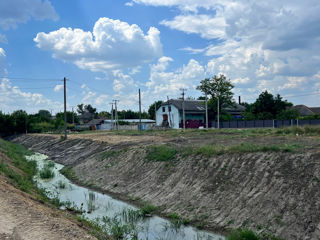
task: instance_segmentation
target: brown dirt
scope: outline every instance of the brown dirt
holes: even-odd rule
[[[81,182],[91,182],[102,191],[111,192],[124,198],[139,199],[150,202],[160,207],[162,214],[168,215],[173,212],[191,220],[193,224],[201,223],[207,229],[223,229],[243,227],[248,227],[258,231],[263,229],[270,233],[292,240],[315,240],[320,239],[320,167],[320,144],[319,137],[267,135],[263,136],[246,134],[210,132],[206,133],[200,131],[184,134],[167,133],[153,136],[149,135],[125,136],[107,133],[70,135],[67,141],[61,141],[51,135],[27,135],[19,137],[13,140],[34,150],[48,155],[53,160],[71,167]],[[271,152],[237,153],[225,154],[218,156],[206,157],[198,155],[180,156],[173,163],[163,162],[152,162],[146,161],[146,145],[166,143],[179,147],[199,146],[204,144],[235,145],[248,142],[265,145],[288,144],[298,144],[303,147],[292,153]],[[111,155],[102,155],[111,150],[118,153]]]
[[[7,239],[10,240],[27,240],[44,239],[48,240],[65,239],[96,239],[90,235],[83,229],[78,226],[76,222],[69,219],[61,211],[52,209],[49,207],[44,205],[33,199],[31,195],[23,192],[12,186],[7,178],[0,174],[0,239],[3,240]],[[0,155],[1,160],[4,160],[4,155]]]

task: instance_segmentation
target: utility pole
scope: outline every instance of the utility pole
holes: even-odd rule
[[[205,97],[205,102],[206,116],[206,129],[208,129],[208,106],[207,93]]]
[[[115,126],[117,131],[118,129],[118,121],[117,106],[117,102],[119,102],[119,100],[114,100],[115,108]]]
[[[114,128],[114,113],[113,102],[109,104],[113,105],[112,106],[111,113],[111,130],[115,129]]]
[[[75,122],[74,121],[74,107],[72,105],[72,116],[73,126]]]
[[[219,102],[219,93],[217,93],[217,101],[218,99],[217,104],[217,127],[219,130],[220,126],[220,111],[219,107],[220,109]]]
[[[67,120],[66,105],[66,78],[65,76],[63,82],[64,80],[64,129],[65,141],[67,138]]]
[[[155,122],[157,126],[157,115],[156,114],[157,108],[156,104],[157,106],[157,102],[155,102],[155,110],[154,108],[155,114]]]
[[[139,130],[141,131],[142,130],[141,127],[141,92],[139,88]]]
[[[183,88],[179,89],[182,91],[182,98],[183,102],[182,100],[183,115],[183,130],[185,130],[185,101],[184,97],[185,95],[185,91],[187,91],[187,89]]]

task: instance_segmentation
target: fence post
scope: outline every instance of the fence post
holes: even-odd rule
[[[275,128],[275,120],[273,118],[272,122],[273,120],[273,128]]]
[[[299,121],[298,123],[299,119],[295,120],[297,121],[297,128],[299,125]]]
[[[293,120],[291,118],[291,128],[293,125]]]

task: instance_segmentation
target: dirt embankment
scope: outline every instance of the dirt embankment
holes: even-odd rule
[[[49,207],[37,201],[30,195],[12,186],[7,178],[0,174],[0,240],[30,240],[41,239],[54,240],[58,239],[65,240],[73,239],[90,240],[97,239],[90,235],[76,224],[76,221],[72,221],[64,216],[61,211],[52,209]],[[7,156],[6,156],[0,152],[0,160],[7,164],[10,160],[6,161]],[[15,171],[19,171],[16,168]]]
[[[14,140],[36,151],[47,154],[52,159],[58,162],[72,167],[77,176],[84,182],[94,183],[99,189],[115,193],[124,198],[131,199],[139,198],[161,207],[162,213],[167,214],[174,212],[207,228],[219,230],[244,226],[259,231],[264,230],[287,239],[320,239],[320,153],[317,149],[319,145],[307,139],[307,143],[314,144],[313,148],[295,153],[271,152],[225,154],[208,158],[198,155],[179,156],[174,163],[146,161],[146,143],[130,142],[112,144],[101,141],[97,142],[86,139],[72,139],[64,141],[49,136],[33,135],[19,136]]]

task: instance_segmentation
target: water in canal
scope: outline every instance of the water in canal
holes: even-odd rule
[[[129,227],[133,225],[128,224],[134,217],[135,219],[134,227],[127,232],[134,231],[139,240],[158,240],[162,239],[169,240],[222,240],[226,239],[223,236],[199,230],[191,226],[177,225],[165,219],[155,216],[144,218],[135,217],[138,208],[124,202],[114,199],[106,194],[99,193],[77,185],[72,183],[63,175],[59,171],[65,166],[55,163],[52,169],[54,173],[54,177],[46,180],[42,179],[38,176],[34,177],[39,187],[45,189],[49,198],[58,197],[60,201],[64,202],[78,209],[82,209],[84,212],[82,213],[83,217],[93,220],[102,225],[112,221],[121,224],[127,224]],[[53,162],[49,160],[47,156],[42,154],[37,153],[26,157],[29,160],[35,160],[38,165],[38,169],[41,170],[44,166],[50,162],[53,166]],[[129,232],[127,238],[131,240]]]

